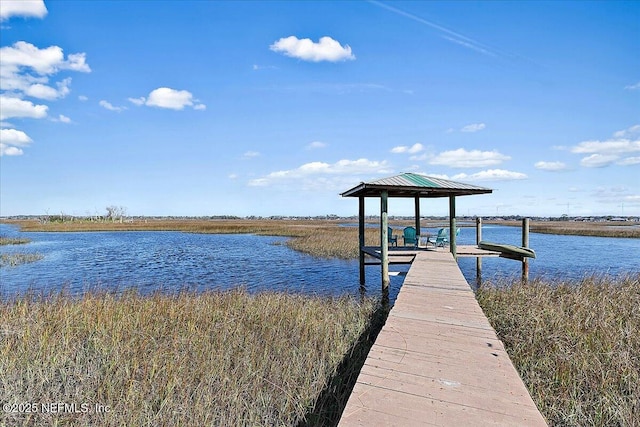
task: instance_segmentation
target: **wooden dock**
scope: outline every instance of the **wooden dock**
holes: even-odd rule
[[[503,345],[485,317],[451,253],[437,250],[411,252],[414,258],[393,308],[366,360],[338,426],[461,426],[465,425],[546,426],[546,422],[538,410],[504,349]]]

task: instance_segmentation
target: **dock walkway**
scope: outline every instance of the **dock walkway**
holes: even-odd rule
[[[492,425],[515,426],[546,426],[546,422],[538,410],[493,329],[484,315],[452,255],[443,251],[418,251],[415,257],[388,318],[366,360],[338,426],[471,426]]]

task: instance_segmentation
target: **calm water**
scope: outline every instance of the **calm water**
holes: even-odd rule
[[[44,260],[15,267],[0,267],[0,294],[5,296],[32,290],[45,292],[65,288],[73,292],[96,288],[123,290],[132,287],[148,292],[160,289],[172,291],[184,288],[203,289],[226,289],[242,285],[251,291],[267,289],[326,295],[359,294],[358,261],[318,259],[289,249],[285,244],[287,238],[244,235],[192,234],[177,232],[20,233],[16,227],[0,223],[0,235],[25,237],[33,240],[28,245],[0,246],[0,253],[19,252],[36,252],[44,255]],[[628,272],[640,272],[640,239],[624,239],[550,235],[530,233],[530,246],[535,249],[538,257],[530,263],[530,277],[579,278],[586,273],[619,275]],[[483,261],[483,279],[499,276],[517,276],[520,272],[520,263],[509,260],[486,257]],[[520,228],[489,225],[484,225],[482,239],[504,243],[520,244]],[[377,296],[380,288],[380,267],[367,267],[367,293]],[[469,283],[475,283],[475,258],[461,258],[459,264]],[[475,244],[475,228],[462,228],[458,244]],[[403,275],[391,277],[390,297],[394,299],[402,283]],[[407,266],[391,266],[392,271],[407,271]],[[435,234],[437,229],[423,229]]]

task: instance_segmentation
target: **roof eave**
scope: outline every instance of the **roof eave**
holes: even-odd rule
[[[361,183],[361,184],[340,194],[343,197],[375,197],[379,196],[381,191],[387,190],[389,193],[389,197],[402,197],[417,196],[427,198],[432,198],[452,196],[457,196],[483,194],[490,194],[494,190],[488,189],[452,189],[440,188],[410,187],[398,187],[382,185],[376,185]]]

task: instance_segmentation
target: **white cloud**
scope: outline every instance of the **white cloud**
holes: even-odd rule
[[[0,47],[0,121],[9,118],[43,118],[48,116],[48,105],[36,104],[21,98],[28,97],[50,101],[65,97],[70,93],[70,87],[72,80],[69,76],[56,82],[50,82],[51,76],[64,70],[90,73],[90,68],[86,61],[86,53],[76,53],[65,56],[62,48],[58,46],[51,46],[41,49],[30,43],[23,41],[19,41],[10,46]],[[43,17],[47,12],[43,2],[33,1],[3,1],[0,8],[2,20],[11,16],[30,16]],[[22,155],[22,149],[15,144],[9,144],[3,140],[1,150],[3,155]],[[50,120],[71,123],[70,119],[62,114]]]
[[[613,164],[624,165],[629,165],[636,164],[635,157],[625,157],[630,154],[640,152],[640,125],[635,125],[626,129],[615,132],[612,138],[602,141],[597,140],[589,141],[583,141],[571,148],[571,152],[578,154],[590,154],[581,160],[580,164],[585,167],[605,167]]]
[[[475,150],[467,151],[466,149],[460,148],[460,149],[442,152],[431,159],[429,163],[433,165],[441,165],[456,168],[463,168],[484,167],[497,165],[511,158],[496,151],[485,151]]]
[[[6,144],[14,145],[18,145],[22,146],[27,145],[33,141],[25,132],[19,130],[13,129],[0,129],[0,141]]]
[[[0,94],[0,120],[3,120],[7,118],[19,117],[38,118],[42,118],[47,116],[48,106],[44,105],[36,105],[29,101],[26,101],[18,98],[2,96]]]
[[[61,69],[65,69],[73,71],[84,72],[90,72],[91,70],[89,66],[86,62],[86,53],[77,53],[75,54],[69,54],[68,59],[63,65],[62,63]]]
[[[625,89],[628,90],[636,90],[640,89],[640,82],[638,82],[636,83],[631,85],[625,86]]]
[[[0,10],[0,20],[5,20],[14,16],[27,17],[43,18],[47,15],[47,10],[43,0],[2,0]]]
[[[612,187],[605,187],[601,186],[594,189],[591,194],[599,203],[612,204],[617,204],[619,207],[621,203],[628,203],[633,205],[640,201],[640,196],[636,194],[630,193],[631,189],[623,185],[620,185]]]
[[[128,98],[128,100],[138,106],[145,105],[154,107],[178,110],[182,110],[186,107],[191,107],[196,110],[202,110],[206,109],[206,105],[202,104],[196,99],[194,99],[192,94],[188,91],[184,90],[178,90],[166,87],[161,87],[151,91],[148,97]]]
[[[79,97],[78,95],[78,100],[82,101],[83,102],[89,101],[88,100],[89,98],[87,96],[81,95]]]
[[[52,100],[58,98],[58,91],[52,87],[38,83],[30,86],[25,89],[24,94],[30,97],[48,100]]]
[[[178,110],[182,110],[185,106],[189,106],[193,105],[193,100],[192,102],[193,95],[189,92],[185,90],[176,90],[166,87],[162,87],[152,91],[149,95],[145,105]]]
[[[129,97],[128,100],[132,103],[138,106],[141,106],[145,104],[146,98],[144,97],[137,98],[133,98]]]
[[[255,179],[249,182],[249,186],[265,186],[290,180],[311,179],[318,179],[318,176],[328,175],[329,176],[338,176],[364,174],[376,174],[389,173],[390,170],[386,161],[375,161],[363,158],[355,160],[350,160],[344,159],[332,164],[317,161],[304,164],[295,169],[277,171],[260,178]]]
[[[355,58],[349,45],[341,46],[339,42],[327,36],[321,37],[317,43],[308,38],[300,39],[294,36],[290,36],[278,40],[270,45],[270,49],[275,52],[282,53],[287,56],[314,62],[326,61],[333,62],[349,60],[354,60]]]
[[[634,125],[626,129],[620,131],[614,132],[613,136],[615,137],[613,138],[631,138],[636,137],[640,135],[640,124],[636,125]]]
[[[324,148],[328,145],[326,143],[319,141],[313,141],[307,145],[307,149],[319,149]]]
[[[400,154],[404,153],[415,154],[420,152],[424,150],[424,146],[419,143],[417,143],[413,145],[409,147],[410,146],[398,146],[394,147],[391,149],[391,153]]]
[[[502,181],[517,180],[528,179],[527,175],[523,173],[499,169],[491,169],[468,175],[463,173],[452,176],[452,180],[467,181]]]
[[[12,146],[7,146],[3,143],[0,143],[0,156],[16,156],[21,155],[23,154],[23,150],[19,148]]]
[[[412,161],[424,161],[428,159],[428,154],[426,153],[422,153],[424,154],[410,156],[409,159]]]
[[[28,146],[33,141],[25,132],[14,129],[0,129],[0,157],[5,155],[10,156],[22,155],[23,151],[20,147]]]
[[[486,125],[483,123],[473,123],[475,124],[470,124],[465,126],[461,128],[461,132],[464,132],[471,133],[479,131],[485,129]]]
[[[581,159],[580,163],[582,167],[596,168],[608,166],[614,163],[619,159],[619,156],[615,155],[597,154],[593,154],[588,156]]]
[[[40,76],[50,75],[62,70],[69,70],[83,72],[90,72],[91,70],[86,61],[85,53],[70,54],[65,61],[63,49],[58,46],[51,46],[47,48],[41,49],[28,42],[18,41],[12,46],[7,46],[0,48],[0,63],[3,69],[2,73],[3,85],[5,89],[13,89],[13,87],[7,87],[6,79],[13,83],[12,79],[16,79],[20,77],[18,74],[23,70],[30,69]]]
[[[261,155],[259,152],[255,151],[246,151],[242,156],[243,158],[248,159],[257,157]]]
[[[64,97],[69,94],[70,90],[69,87],[71,83],[72,79],[70,77],[56,83],[57,89],[50,86],[39,83],[33,84],[24,89],[25,95],[36,98],[48,100],[53,100]]]
[[[268,65],[269,66],[257,65],[259,64],[254,64],[251,68],[255,71],[271,69],[277,69],[277,67]]]
[[[640,156],[635,156],[637,157],[628,157],[616,162],[616,164],[624,166],[634,165],[636,164],[640,164]]]
[[[618,140],[596,141],[585,141],[580,143],[570,150],[574,153],[584,153],[589,154],[593,153],[600,154],[619,154],[635,152],[640,152],[640,140],[633,141],[628,139],[616,139]]]
[[[538,169],[549,171],[562,171],[567,170],[567,167],[565,163],[557,161],[555,162],[539,161],[534,164],[534,167]]]
[[[111,103],[105,100],[101,100],[100,102],[99,100],[99,105],[106,109],[111,111],[120,112],[126,109],[126,107],[112,105]]]

